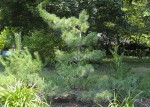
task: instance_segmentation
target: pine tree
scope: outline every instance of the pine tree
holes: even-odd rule
[[[60,18],[53,14],[48,13],[43,7],[42,2],[38,7],[40,16],[41,16],[46,23],[48,23],[49,26],[54,29],[60,29],[62,33],[61,37],[68,47],[70,49],[67,51],[56,50],[56,58],[58,62],[57,66],[57,70],[60,75],[65,78],[67,82],[71,88],[85,88],[87,84],[88,76],[89,78],[90,74],[94,72],[94,67],[90,64],[88,64],[88,61],[96,60],[100,59],[103,55],[102,51],[98,50],[93,50],[92,48],[92,44],[98,40],[98,36],[93,32],[87,34],[87,30],[89,27],[89,25],[87,21],[89,16],[88,16],[86,11],[84,10],[80,13],[79,18],[72,17],[68,18]]]

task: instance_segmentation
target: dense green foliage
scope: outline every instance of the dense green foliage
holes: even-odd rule
[[[59,35],[59,32],[56,32],[56,33],[51,30],[46,32],[45,31],[40,29],[41,30],[36,30],[32,31],[26,36],[24,38],[23,42],[24,46],[29,47],[27,48],[31,51],[30,52],[34,53],[36,51],[39,53],[42,60],[45,64],[49,64],[47,63],[50,62],[54,63],[55,61],[55,48],[59,46],[60,47],[62,47],[63,43]]]
[[[84,8],[89,15],[88,23],[90,23],[88,31],[96,32],[98,33],[102,33],[100,40],[95,44],[94,48],[100,49],[101,48],[105,50],[108,55],[109,49],[113,47],[113,45],[120,44],[133,43],[141,45],[148,46],[149,48],[149,31],[150,27],[149,26],[150,18],[149,0],[111,0],[88,0],[84,1],[76,0],[59,0],[55,1],[51,0],[37,0],[33,1],[25,0],[17,1],[19,0],[5,0],[7,1],[2,0],[0,3],[0,32],[7,27],[11,28],[11,27],[15,28],[20,31],[22,31],[22,38],[25,37],[24,41],[24,45],[29,47],[29,51],[38,51],[43,60],[48,59],[54,62],[54,58],[49,58],[49,56],[55,56],[54,51],[56,47],[62,48],[66,48],[61,41],[60,34],[61,36],[60,30],[49,29],[49,28],[39,15],[39,13],[36,7],[40,2],[44,2],[45,8],[49,13],[53,13],[60,17],[60,18],[65,17],[69,17],[73,16],[78,17],[78,15]],[[141,48],[134,46],[135,50],[136,50],[137,54]],[[41,36],[35,38],[33,37],[37,35]],[[37,43],[42,44],[41,46],[37,45]],[[125,51],[121,50],[119,47],[119,51]],[[34,32],[39,31],[36,33]],[[124,47],[126,46],[121,45]]]
[[[139,56],[137,58],[142,58],[144,56],[149,56],[150,50],[150,0],[0,0],[0,49],[3,53],[0,57],[0,62],[3,66],[0,66],[1,73],[0,74],[0,106],[7,107],[16,107],[14,106],[23,107],[44,107],[48,106],[44,98],[48,101],[48,103],[58,100],[62,98],[64,100],[67,95],[74,95],[73,100],[71,101],[84,102],[88,102],[88,106],[102,106],[115,107],[119,106],[128,107],[133,107],[137,105],[148,106],[143,101],[150,98],[150,86],[149,61],[145,63],[145,59],[141,60],[137,59],[136,65],[132,65],[133,57],[129,57],[128,61],[124,59],[125,55]],[[10,55],[5,56],[4,53],[9,50]],[[106,54],[105,59],[101,58]]]

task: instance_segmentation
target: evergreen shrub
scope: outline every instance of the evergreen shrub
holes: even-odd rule
[[[37,89],[38,88],[41,88],[44,82],[40,76],[39,76],[38,72],[42,71],[42,69],[43,65],[37,52],[34,53],[34,55],[31,54],[27,48],[23,48],[25,49],[21,50],[22,47],[21,46],[21,33],[14,33],[15,37],[16,50],[10,50],[11,54],[12,55],[6,56],[0,56],[0,61],[1,63],[4,67],[5,68],[4,73],[8,75],[14,75],[17,80],[21,80],[25,82],[28,85],[33,86],[31,85],[36,84]]]
[[[42,69],[42,63],[39,57],[38,53],[34,53],[34,59],[33,57],[30,53],[26,47],[25,49],[21,51],[17,51],[17,50],[13,52],[14,51],[11,51],[11,55],[10,55],[6,57],[1,56],[0,61],[5,68],[5,72],[9,73],[16,74],[19,72],[24,73],[36,73],[41,71]]]
[[[42,3],[38,5],[38,7],[40,16],[42,17],[44,21],[48,23],[48,24],[51,28],[60,30],[62,34],[61,36],[63,40],[69,49],[68,51],[64,51],[57,49],[56,50],[56,61],[58,62],[56,67],[57,69],[58,74],[66,80],[67,85],[74,89],[86,89],[86,87],[85,83],[88,83],[89,81],[88,77],[94,72],[94,68],[90,63],[89,65],[88,61],[95,60],[99,60],[103,56],[103,52],[99,50],[95,50],[92,48],[92,44],[96,43],[98,39],[98,37],[96,33],[92,32],[87,32],[88,28],[89,28],[88,19],[89,16],[88,16],[86,11],[84,10],[79,14],[79,18],[72,17],[68,18],[60,18],[53,14],[48,13],[47,11],[43,9],[43,3]]]

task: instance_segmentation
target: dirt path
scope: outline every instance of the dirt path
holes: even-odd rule
[[[130,71],[143,73],[146,72],[144,73],[150,72],[150,68],[142,67],[135,67],[137,68],[132,68],[132,70]]]

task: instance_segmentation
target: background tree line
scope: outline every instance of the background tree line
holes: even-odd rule
[[[97,32],[99,36],[99,40],[96,44],[92,44],[94,49],[101,49],[105,51],[108,56],[110,54],[109,49],[112,49],[115,45],[120,45],[119,51],[120,53],[126,51],[129,55],[142,56],[145,51],[147,55],[149,52],[150,40],[149,42],[150,34],[150,0],[0,0],[0,26],[1,38],[0,43],[1,49],[5,49],[10,48],[13,42],[13,38],[14,34],[13,32],[21,32],[22,34],[23,45],[28,47],[31,52],[38,51],[42,57],[43,61],[50,60],[51,62],[55,61],[54,57],[56,48],[68,50],[67,46],[63,43],[60,30],[56,29],[51,29],[43,20],[40,16],[37,7],[38,3],[44,2],[45,8],[49,13],[55,14],[61,18],[65,17],[67,18],[73,16],[77,17],[81,11],[85,9],[89,16],[88,22],[90,24],[88,32]]]

